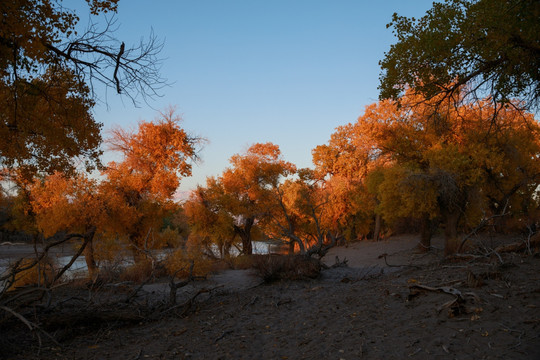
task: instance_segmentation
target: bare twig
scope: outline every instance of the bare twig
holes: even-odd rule
[[[218,338],[215,338],[217,339],[213,342],[216,343],[222,339],[229,334],[230,334],[234,331],[230,330],[228,330],[224,331]]]
[[[96,230],[96,229],[97,228],[93,227],[87,233],[83,235],[84,242],[77,252],[71,259],[61,270],[54,278],[52,282],[53,283],[59,279],[73,264],[82,253],[90,241],[93,237]]]
[[[506,212],[509,202],[508,198],[505,204],[505,205],[500,214],[496,214],[484,219],[468,234],[463,238],[457,250],[457,252],[461,252],[462,249],[466,242],[480,230],[483,228],[492,220],[499,217],[503,217],[510,214]]]
[[[176,293],[179,288],[186,286],[191,282],[192,282],[194,278],[193,275],[194,266],[194,262],[193,259],[190,263],[189,273],[187,279],[178,283],[175,283],[174,279],[178,273],[181,269],[177,270],[171,277],[169,284],[170,289],[169,300],[169,304],[171,305],[175,305],[176,303]]]
[[[205,293],[210,293],[216,289],[217,289],[224,286],[225,285],[220,285],[210,289],[204,288],[197,291],[197,293],[188,300],[185,303],[173,306],[166,309],[161,312],[160,315],[163,315],[167,313],[177,309],[181,307],[183,308],[182,312],[176,314],[179,316],[182,316],[186,314],[189,310],[198,296]]]
[[[8,307],[0,305],[0,309],[5,311],[16,317],[18,319],[29,328],[29,330],[33,331],[37,330],[48,337],[50,339],[58,346],[61,347],[61,345],[54,339],[55,338],[42,329],[36,324],[28,320],[23,316],[19,313]],[[38,337],[40,345],[41,347],[41,339],[38,333],[35,333]]]

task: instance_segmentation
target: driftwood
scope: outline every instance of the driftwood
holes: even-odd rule
[[[485,218],[468,234],[463,238],[457,250],[458,253],[461,252],[466,242],[474,235],[483,228],[492,220],[499,217],[503,217],[508,215],[510,214],[506,212],[507,206],[508,208],[509,201],[507,200],[500,214],[496,214],[489,217],[490,218]]]
[[[34,332],[38,338],[39,346],[41,349],[42,342],[41,338],[40,333],[43,334],[53,341],[57,346],[61,346],[55,339],[54,337],[44,330],[37,324],[28,320],[21,314],[8,307],[4,306],[0,306],[0,309],[11,315],[15,317],[28,327],[30,331]]]
[[[169,284],[170,291],[169,296],[169,304],[172,306],[176,305],[177,288],[178,289],[187,286],[188,284],[194,280],[193,274],[194,266],[194,261],[191,261],[190,265],[188,278],[180,282],[176,283],[174,279],[180,270],[176,271],[174,275],[172,276],[171,277]]]
[[[418,284],[414,284],[409,287],[410,290],[417,289],[430,291],[437,292],[441,292],[457,296],[458,297],[463,298],[462,294],[459,290],[452,287],[442,286],[444,287],[432,287]]]
[[[309,257],[316,255],[320,259],[325,256],[330,249],[334,247],[337,243],[343,239],[343,236],[339,235],[335,235],[328,231],[325,235],[320,232],[317,237],[318,240],[316,244],[309,248],[305,253]],[[325,239],[330,241],[324,242]]]
[[[199,289],[192,297],[182,304],[172,306],[167,308],[156,314],[159,317],[171,312],[180,317],[184,316],[191,308],[195,302],[198,296],[205,293],[210,293],[216,289],[223,287],[223,285],[220,285],[213,288],[208,289],[208,288]],[[179,313],[177,310],[181,308],[182,309]]]
[[[445,309],[448,309],[448,316],[453,317],[460,314],[468,314],[475,311],[465,307],[465,303],[467,302],[467,298],[472,298],[476,302],[481,302],[480,298],[475,293],[471,292],[463,293],[457,289],[452,287],[445,286],[439,287],[432,287],[424,285],[418,284],[414,284],[409,287],[410,294],[408,296],[408,300],[410,300],[418,295],[422,290],[426,291],[441,292],[455,296],[453,300],[446,302],[437,308],[437,311],[440,312]]]
[[[408,264],[397,265],[391,264],[388,263],[387,258],[388,255],[389,254],[385,253],[378,256],[378,259],[384,258],[384,259],[386,266],[391,267],[411,267],[417,269],[421,269],[421,267],[416,265]]]
[[[498,246],[498,247],[493,250],[498,253],[513,252],[521,251],[529,248],[532,246],[539,246],[540,244],[540,233],[537,233],[537,234],[531,237],[526,241],[517,242],[505,245]]]

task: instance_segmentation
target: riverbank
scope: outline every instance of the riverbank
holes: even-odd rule
[[[186,313],[176,309],[152,319],[141,318],[134,322],[109,322],[105,324],[73,323],[70,329],[48,327],[51,334],[62,335],[61,347],[46,342],[37,355],[37,340],[27,335],[10,340],[26,345],[29,350],[11,357],[17,359],[302,359],[528,359],[540,359],[540,257],[531,255],[508,253],[497,256],[463,260],[444,260],[439,238],[435,242],[435,250],[427,254],[417,254],[414,237],[398,237],[377,243],[361,242],[330,250],[324,261],[332,265],[336,256],[347,259],[349,267],[339,267],[323,271],[319,279],[306,281],[283,281],[265,285],[248,270],[221,273],[184,291],[184,297],[202,289],[207,289]],[[156,298],[162,295],[149,288],[145,293]]]

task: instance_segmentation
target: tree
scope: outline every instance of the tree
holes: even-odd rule
[[[329,194],[327,210],[327,220],[333,224],[333,228],[346,235],[352,240],[366,236],[372,231],[374,239],[378,239],[381,221],[380,215],[375,213],[376,197],[368,191],[365,180],[368,173],[377,166],[381,166],[386,160],[367,132],[360,128],[358,123],[338,127],[329,140],[328,144],[317,146],[312,152],[316,176],[324,180],[324,186]],[[375,229],[372,229],[373,217],[375,221]]]
[[[30,202],[38,230],[47,238],[51,237],[60,232],[85,234],[80,236],[86,240],[84,244],[84,255],[90,278],[94,279],[98,270],[94,254],[94,236],[98,227],[101,229],[104,222],[103,213],[103,200],[98,192],[97,181],[88,178],[82,174],[78,174],[68,177],[61,173],[55,173],[42,180],[36,180],[30,187],[31,198]]]
[[[539,185],[540,175],[537,159],[540,155],[538,136],[540,128],[532,115],[524,113],[511,106],[501,109],[494,119],[488,101],[481,101],[456,107],[450,100],[439,104],[437,113],[432,113],[432,104],[411,92],[403,96],[401,108],[396,102],[386,100],[368,107],[365,113],[359,120],[359,127],[370,136],[377,148],[392,161],[383,172],[383,178],[378,187],[379,210],[388,221],[401,216],[412,216],[422,221],[422,245],[427,248],[431,236],[430,221],[438,217],[444,226],[446,240],[445,253],[454,253],[459,247],[458,231],[468,227],[475,227],[482,219],[501,211],[511,209],[516,218],[523,211],[514,205],[506,206],[514,201],[522,205],[534,202],[533,190]],[[420,104],[411,108],[410,103]]]
[[[230,162],[232,166],[224,171],[221,177],[224,191],[223,203],[235,220],[234,230],[242,242],[242,253],[247,254],[252,254],[252,241],[251,234],[253,226],[257,219],[261,219],[265,216],[273,189],[277,188],[282,179],[294,173],[295,169],[294,165],[283,160],[278,146],[271,143],[256,143],[248,148],[245,154],[237,154],[231,157]]]
[[[206,187],[199,186],[191,193],[190,197],[183,206],[191,228],[192,236],[196,237],[201,248],[204,248],[208,255],[213,256],[214,252],[212,248],[214,244],[218,247],[221,259],[227,257],[237,235],[234,216],[227,209],[227,204],[223,203],[224,197],[224,190],[221,182],[217,179],[213,177],[208,177]]]
[[[253,232],[268,216],[270,209],[274,204],[274,192],[280,185],[285,178],[295,172],[294,165],[283,160],[278,146],[271,143],[256,143],[248,148],[245,153],[233,155],[230,160],[231,167],[225,169],[220,177],[214,178],[207,178],[207,186],[197,188],[192,194],[185,206],[186,213],[190,219],[194,233],[200,237],[204,246],[208,241],[218,246],[223,256],[227,254],[230,247],[239,239],[241,244],[239,249],[243,255],[252,255],[252,243]]]
[[[296,174],[297,179],[288,179],[272,188],[270,200],[266,205],[267,213],[262,219],[263,230],[269,237],[285,241],[289,246],[289,253],[293,254],[297,249],[301,255],[317,255],[321,257],[336,243],[338,230],[336,230],[331,221],[323,221],[329,217],[326,213],[330,207],[329,200],[329,192],[322,186],[323,182],[315,176],[314,170],[308,169],[299,169]]]
[[[88,89],[76,79],[73,73],[51,69],[45,74],[27,82],[20,80],[10,86],[0,80],[0,106],[2,110],[0,124],[0,137],[5,140],[0,143],[0,166],[12,169],[17,168],[28,178],[39,171],[49,173],[62,170],[71,171],[74,166],[73,159],[79,157],[85,159],[88,168],[99,162],[101,137],[100,133],[101,125],[95,121],[90,112],[94,102],[87,97]]]
[[[489,96],[495,102],[509,103],[512,98],[517,97],[524,102],[516,105],[532,108],[537,107],[540,93],[540,4],[537,0],[446,0],[442,3],[434,3],[432,8],[421,19],[407,18],[394,14],[391,23],[386,26],[391,27],[398,40],[390,49],[380,63],[383,71],[380,77],[380,98],[397,100],[409,86],[428,100],[438,95],[456,100],[463,99],[463,92],[470,96],[464,98],[481,99]]]
[[[156,57],[162,47],[153,37],[136,47],[129,48],[114,38],[113,24],[109,23],[105,29],[100,30],[92,23],[84,33],[79,34],[78,29],[79,18],[75,12],[66,8],[62,2],[49,0],[8,0],[0,2],[0,110],[0,135],[4,140],[0,145],[0,166],[25,170],[28,177],[40,170],[49,173],[59,170],[66,171],[74,169],[72,158],[77,157],[86,158],[88,167],[99,163],[100,126],[90,113],[97,99],[95,85],[99,82],[135,100],[139,94],[144,97],[154,94],[157,88],[163,83],[159,76],[159,61]],[[116,12],[118,0],[87,0],[91,13],[96,15]]]
[[[174,114],[172,107],[153,122],[139,122],[137,133],[115,128],[109,141],[110,149],[121,153],[124,159],[120,162],[111,162],[103,172],[107,179],[101,185],[101,190],[105,195],[108,209],[112,218],[111,225],[115,232],[126,236],[137,261],[144,259],[152,229],[159,230],[165,217],[176,208],[173,197],[182,177],[191,176],[191,162],[197,159],[197,149],[204,139],[189,136],[180,126],[181,118]]]

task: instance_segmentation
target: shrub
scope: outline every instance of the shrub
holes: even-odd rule
[[[146,281],[153,275],[154,269],[153,264],[152,266],[152,261],[148,259],[149,260],[140,261],[132,265],[126,267],[121,271],[120,276],[120,280],[123,281],[142,282]]]
[[[254,257],[258,255],[239,255],[235,257],[230,257],[228,262],[229,262],[231,268],[233,269],[240,270],[244,270],[249,269],[254,267]]]
[[[174,275],[179,278],[184,278],[190,275],[191,264],[193,263],[193,276],[201,277],[205,277],[212,272],[214,265],[213,261],[205,257],[199,252],[194,251],[188,252],[180,248],[169,255],[165,261],[165,267],[169,275]]]
[[[57,270],[57,266],[51,257],[45,256],[39,263],[32,267],[28,269],[22,271],[16,274],[14,283],[11,286],[11,288],[19,287],[29,285],[45,285],[53,279],[56,274]],[[21,262],[20,268],[24,268],[29,265],[35,261],[32,259],[26,259]]]
[[[110,236],[97,239],[93,242],[94,250],[95,260],[99,262],[107,262],[112,263],[121,262],[125,254],[125,243],[121,241],[115,237]]]

